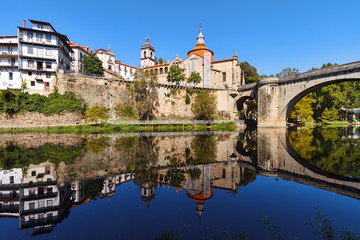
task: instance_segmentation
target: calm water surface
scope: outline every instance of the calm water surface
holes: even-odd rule
[[[2,135],[0,141],[0,239],[218,239],[357,239],[360,235],[360,131],[353,128],[324,128],[308,129],[245,130],[245,132],[181,134],[173,133],[143,136],[137,135],[90,135],[86,136],[70,135],[36,134]]]

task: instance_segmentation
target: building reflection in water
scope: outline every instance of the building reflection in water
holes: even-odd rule
[[[149,208],[156,199],[157,188],[172,187],[176,192],[185,191],[187,196],[194,201],[194,210],[200,218],[206,214],[206,203],[212,199],[217,189],[230,192],[235,196],[240,186],[245,186],[256,179],[257,174],[289,180],[360,199],[360,182],[355,179],[338,176],[326,172],[311,165],[297,154],[288,139],[286,130],[269,129],[233,134],[213,135],[205,136],[184,136],[180,137],[168,136],[154,137],[108,138],[106,144],[97,146],[95,141],[73,139],[74,146],[64,146],[68,141],[67,136],[61,136],[64,144],[47,146],[38,153],[47,153],[48,148],[53,149],[52,162],[43,160],[46,155],[40,159],[35,159],[31,162],[40,164],[20,165],[30,160],[25,157],[17,163],[20,167],[14,164],[10,170],[0,169],[0,218],[18,218],[20,230],[32,231],[31,236],[51,232],[54,227],[70,214],[70,209],[92,201],[97,198],[112,198],[116,192],[116,187],[130,181],[139,186],[139,199],[145,202],[144,207]],[[20,151],[16,156],[25,156],[33,152],[17,146],[1,143],[0,146],[14,146],[7,151]],[[2,167],[6,168],[13,158],[6,158],[6,148],[2,148],[0,155]],[[59,152],[68,153],[65,158],[57,158]]]

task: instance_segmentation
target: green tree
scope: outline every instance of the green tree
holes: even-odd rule
[[[136,116],[136,114],[133,107],[132,106],[127,104],[125,105],[118,104],[115,108],[116,114],[119,117],[126,119],[134,119]]]
[[[185,81],[185,74],[184,74],[182,69],[177,65],[172,65],[169,70],[168,72],[167,79],[168,82],[172,82],[178,83],[182,81]]]
[[[298,74],[299,72],[299,70],[295,68],[286,68],[284,69],[279,73],[276,74],[276,76],[281,78],[282,77],[288,76],[291,75]]]
[[[333,121],[339,119],[339,115],[337,110],[334,108],[330,108],[332,109],[325,108],[325,110],[323,112],[321,116],[321,120],[329,121]]]
[[[255,82],[259,79],[261,78],[258,73],[256,68],[252,66],[247,62],[245,61],[246,62],[241,62],[240,66],[242,71],[244,74],[245,82],[246,84]]]
[[[155,57],[155,65],[163,64],[167,62],[162,58],[161,57],[159,58]]]
[[[156,106],[158,105],[157,81],[156,75],[141,71],[137,71],[134,76],[134,87],[133,89],[134,99],[136,103],[136,107],[139,118],[149,120],[155,117]]]
[[[188,79],[187,78],[187,83],[194,83],[195,85],[201,82],[202,80],[200,74],[201,73],[195,72],[191,72],[191,73]]]
[[[302,122],[309,121],[313,120],[312,115],[313,117],[312,103],[313,105],[316,101],[313,98],[309,96],[306,96],[298,102],[294,107],[290,113],[289,116],[289,121],[298,122]]]
[[[204,120],[213,119],[214,119],[215,115],[217,111],[217,98],[213,91],[202,90],[202,91],[197,92],[195,98],[194,102],[191,107],[191,109],[194,114],[196,119]]]
[[[85,112],[85,117],[86,121],[88,121],[98,123],[98,120],[102,120],[100,119],[107,120],[109,117],[109,108],[99,106],[98,104],[97,104],[92,107],[88,108]]]
[[[90,56],[84,55],[82,61],[81,59],[82,66],[82,70],[81,68],[82,73],[87,74],[94,74],[103,76],[104,74],[104,69],[102,63],[102,61],[94,54],[96,53],[93,53],[89,55]]]

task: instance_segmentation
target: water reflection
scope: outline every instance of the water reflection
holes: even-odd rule
[[[291,144],[300,155],[303,158],[311,164],[322,170],[342,176],[354,178],[360,178],[360,152],[359,129],[351,127],[349,128],[318,128],[293,130],[289,132],[289,139]]]
[[[0,142],[0,218],[19,218],[20,229],[31,230],[31,236],[52,232],[55,226],[69,216],[71,209],[98,199],[112,198],[121,185],[131,182],[138,186],[138,198],[142,200],[144,208],[150,208],[152,202],[157,200],[156,193],[163,188],[170,188],[178,192],[185,191],[188,198],[192,201],[200,222],[206,211],[206,203],[216,197],[215,190],[226,191],[236,196],[239,189],[255,181],[257,175],[284,179],[312,186],[355,198],[360,200],[360,183],[353,177],[358,177],[358,144],[356,138],[350,137],[359,132],[346,129],[341,130],[303,129],[288,132],[283,129],[256,129],[238,133],[189,135],[173,136],[164,134],[154,135],[108,136],[94,135],[82,137],[75,135],[49,135],[37,134],[3,135]]]

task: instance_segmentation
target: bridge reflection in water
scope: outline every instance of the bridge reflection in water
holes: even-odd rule
[[[4,135],[0,142],[0,156],[2,167],[0,171],[0,218],[19,218],[20,229],[33,229],[32,236],[51,232],[55,226],[69,216],[71,209],[85,203],[89,203],[97,198],[112,198],[119,186],[132,181],[140,187],[139,197],[147,208],[151,207],[151,202],[156,200],[156,188],[164,186],[168,186],[178,191],[183,190],[187,192],[187,196],[194,201],[194,209],[197,213],[200,221],[209,199],[214,198],[214,189],[226,190],[236,195],[239,188],[247,185],[256,179],[256,175],[280,178],[330,191],[360,200],[360,179],[342,176],[322,170],[311,164],[297,153],[291,144],[286,129],[261,129],[237,133],[228,133],[175,136],[167,135],[135,136],[118,136],[83,138],[73,135],[44,135],[38,134]]]

